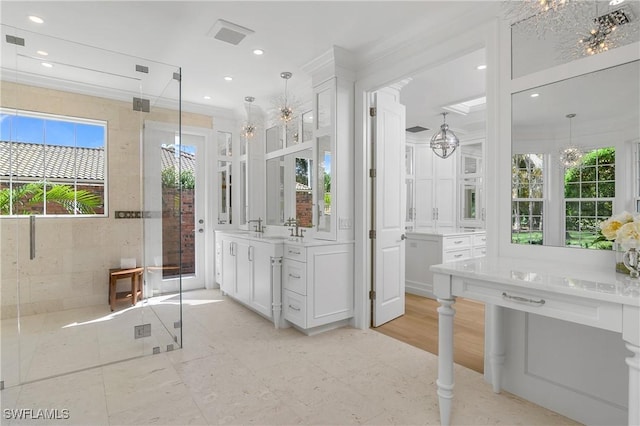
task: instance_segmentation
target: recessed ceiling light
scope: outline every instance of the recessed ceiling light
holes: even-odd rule
[[[39,17],[34,15],[30,15],[29,17],[28,15],[28,19],[33,22],[36,23],[40,24],[44,23],[44,21],[43,19]]]
[[[224,79],[226,81],[232,81],[233,79],[233,77],[229,76],[225,76]]]
[[[622,3],[626,0],[611,0],[609,3],[609,5],[614,6]]]
[[[530,97],[535,98],[540,96],[539,93],[534,93],[530,95]]]
[[[479,65],[475,68],[478,70],[483,70],[487,68],[487,65],[481,64],[483,65]]]
[[[40,50],[39,49],[36,53],[39,55],[43,56],[47,56],[49,55],[48,52]]]
[[[254,54],[260,56],[258,55],[262,55],[264,54],[264,50],[260,49],[254,49],[253,52]]]
[[[53,64],[45,62],[43,62],[41,63],[43,67],[50,68],[54,67],[53,66]]]
[[[203,97],[205,100],[210,100],[211,98],[211,97],[207,95]]]

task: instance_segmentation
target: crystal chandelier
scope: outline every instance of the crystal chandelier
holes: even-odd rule
[[[253,138],[257,126],[253,122],[251,119],[251,104],[254,102],[255,98],[251,96],[244,97],[244,99],[247,104],[247,119],[246,123],[242,126],[241,135],[247,139]]]
[[[613,11],[609,11],[603,15],[598,14],[598,5],[595,1],[595,15],[591,15],[590,17],[580,30],[582,34],[574,48],[573,57],[588,56],[604,52],[628,43],[629,41],[633,41],[634,34],[638,32],[638,19],[633,19],[633,15],[624,7]]]
[[[440,127],[440,131],[433,135],[430,142],[430,147],[436,155],[444,159],[452,155],[459,145],[459,140],[455,134],[451,131],[446,123],[446,118],[447,112],[443,112],[443,123]]]
[[[530,33],[536,34],[538,38],[544,38],[547,32],[557,32],[571,26],[579,16],[583,16],[586,12],[584,9],[584,1],[576,0],[508,0],[503,3],[503,8],[505,11],[505,17],[513,24],[517,24]]]
[[[285,123],[290,121],[293,117],[293,110],[291,106],[288,102],[287,95],[287,82],[292,76],[292,72],[281,72],[280,77],[285,80],[284,95],[284,101],[279,107],[279,118]]]
[[[577,116],[574,112],[565,116],[569,119],[569,145],[560,151],[560,161],[561,165],[565,168],[572,168],[578,166],[580,163],[584,154],[582,149],[572,143],[572,119]]]

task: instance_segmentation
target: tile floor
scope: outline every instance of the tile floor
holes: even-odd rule
[[[309,337],[291,329],[276,330],[270,322],[222,296],[218,290],[202,290],[183,294],[184,349],[130,360],[6,389],[1,392],[2,425],[38,424],[89,425],[188,425],[246,424],[399,425],[439,424],[436,391],[437,357],[431,354],[371,330],[344,328]],[[571,420],[505,393],[498,395],[492,393],[480,374],[456,365],[456,395],[452,417],[453,424],[478,425],[482,424],[531,425],[576,424]],[[55,421],[8,419],[6,409],[30,409],[68,410],[69,418]]]

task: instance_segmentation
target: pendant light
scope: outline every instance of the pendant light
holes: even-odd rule
[[[455,134],[451,131],[446,123],[446,118],[447,112],[443,112],[443,123],[440,127],[440,131],[433,135],[430,142],[430,147],[437,156],[444,159],[452,155],[459,145],[459,140]]]
[[[247,139],[253,138],[256,128],[256,126],[253,122],[251,118],[251,104],[254,102],[255,98],[251,96],[244,97],[244,99],[247,104],[247,121],[243,126],[241,131],[241,135]]]
[[[284,93],[284,100],[283,104],[279,106],[279,118],[285,123],[290,121],[293,117],[293,108],[289,105],[287,97],[287,82],[292,76],[292,72],[281,72],[280,77],[285,80]]]
[[[579,165],[582,159],[583,155],[583,150],[577,146],[573,144],[572,137],[572,119],[577,116],[574,112],[565,116],[569,119],[569,145],[560,151],[560,159],[561,165],[565,168],[571,168],[575,167]]]

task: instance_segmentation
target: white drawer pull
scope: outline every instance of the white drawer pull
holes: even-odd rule
[[[295,310],[295,311],[299,311],[302,309],[292,306],[290,303],[288,306],[289,308]]]
[[[289,252],[288,250],[289,254],[293,254],[300,255],[301,253],[302,252],[298,251],[289,250]]]
[[[298,279],[302,278],[300,276],[292,274],[288,274],[290,278]]]
[[[505,300],[509,300],[520,303],[532,304],[534,305],[541,306],[545,304],[545,300],[543,299],[538,300],[523,298],[525,297],[514,296],[508,295],[505,291],[504,293],[503,291],[502,296]]]
[[[459,258],[463,256],[463,254],[455,254],[454,256],[455,258]]]

